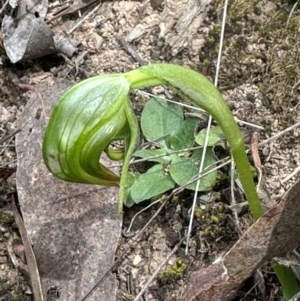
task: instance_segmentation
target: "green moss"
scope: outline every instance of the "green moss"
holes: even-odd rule
[[[153,225],[153,231],[157,231],[159,227],[158,224],[154,224],[156,225]]]
[[[12,239],[13,237],[12,244],[15,245],[23,243],[22,242],[21,238],[20,237],[17,233],[13,232]]]
[[[267,87],[265,85],[261,84],[259,86],[259,91],[262,95],[266,95],[267,93]]]
[[[23,297],[22,292],[18,290],[15,290],[11,292],[11,299],[9,300],[14,301],[19,301],[24,300]]]
[[[195,209],[195,216],[197,221],[199,221],[198,228],[204,235],[206,239],[211,240],[209,239],[215,240],[221,236],[226,236],[227,234],[232,235],[232,231],[235,228],[230,225],[231,220],[232,219],[228,218],[230,211],[227,204],[225,204],[221,201],[216,204],[216,200],[211,204],[207,204],[204,206]]]
[[[178,195],[174,195],[171,200],[170,202],[174,205],[178,205],[180,202],[180,197]]]
[[[203,214],[202,210],[201,209],[197,207],[196,209],[195,207],[194,215],[197,220],[200,220],[202,218]]]
[[[134,296],[125,292],[122,292],[121,296],[122,300],[126,301],[130,301],[134,300]]]
[[[205,59],[203,62],[203,65],[207,66],[211,66],[211,62],[209,60]]]
[[[162,272],[158,275],[157,279],[160,284],[173,283],[175,280],[175,282],[181,279],[185,276],[187,270],[187,266],[181,258],[177,258],[175,264],[167,269],[167,271]]]
[[[218,208],[217,206],[217,211],[220,213],[227,213],[229,209],[228,210],[228,205],[223,203],[219,203]]]
[[[219,86],[222,91],[235,88],[241,85],[248,84],[256,84],[265,98],[272,100],[272,104],[275,108],[277,104],[283,107],[283,111],[279,113],[282,125],[288,125],[289,120],[285,120],[286,115],[285,111],[291,99],[297,99],[298,95],[298,90],[293,87],[297,83],[300,70],[300,57],[298,49],[300,45],[299,32],[300,25],[299,10],[294,11],[287,27],[286,26],[291,6],[288,2],[284,2],[277,0],[268,3],[268,8],[265,8],[263,1],[257,0],[230,0],[227,14],[224,44],[222,54],[222,60],[219,81]],[[214,25],[210,30],[206,39],[206,43],[199,54],[200,62],[207,60],[214,63],[216,60],[220,36],[220,25]],[[220,24],[222,17],[224,5],[224,1],[217,0],[213,2],[212,14],[211,16],[216,24]],[[215,74],[215,67],[213,63],[208,70],[208,76],[213,78]],[[263,22],[258,21],[257,16],[263,19]]]
[[[210,220],[211,218],[211,223],[215,224],[219,224],[220,220],[218,216],[215,215],[211,215]]]
[[[5,212],[1,213],[0,214],[0,224],[5,225],[12,225],[12,224],[14,221],[14,217],[11,215],[7,213],[3,213]]]

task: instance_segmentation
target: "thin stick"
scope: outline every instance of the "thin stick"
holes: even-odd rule
[[[5,167],[18,161],[19,160],[15,159],[13,160],[8,162],[2,165],[0,165],[0,168],[5,168]]]
[[[25,251],[29,272],[34,299],[34,300],[39,301],[44,301],[43,292],[41,284],[41,281],[37,264],[36,260],[28,234],[22,219],[16,205],[16,201],[14,199],[12,202],[12,209],[16,223],[18,227],[25,249]]]
[[[138,90],[139,93],[143,95],[143,94],[149,96],[159,99],[167,101],[171,103],[185,107],[192,110],[197,110],[203,113],[207,114],[208,113],[204,110],[198,107],[195,107],[191,105],[188,105],[184,103],[180,103],[163,97],[157,96],[155,95],[144,91]],[[264,127],[262,126],[251,123],[241,120],[236,117],[234,117],[235,121],[240,123],[246,125],[260,129],[264,130]]]
[[[134,299],[133,301],[138,301],[142,296],[145,292],[149,286],[154,280],[158,274],[162,269],[168,262],[172,256],[176,253],[183,241],[184,241],[185,237],[183,237],[180,241],[180,242],[176,244],[176,245],[173,249],[168,255],[161,263],[155,271],[148,280],[146,284],[144,285],[142,289]]]
[[[299,0],[293,5],[293,6],[289,14],[288,19],[286,24],[285,29],[286,30],[288,26],[293,13],[297,6],[299,2]]]
[[[5,142],[14,136],[18,133],[21,132],[21,129],[18,129],[14,131],[0,140],[0,144],[1,144]]]
[[[117,37],[116,38],[117,42],[123,47],[128,54],[132,56],[134,60],[140,64],[142,66],[148,64],[148,62],[142,59],[140,55],[125,41],[123,37],[119,36]]]
[[[231,195],[231,204],[232,208],[235,208],[236,204],[237,204],[236,201],[234,188],[235,178],[235,164],[233,160],[231,160],[231,183],[230,187]],[[235,223],[236,227],[238,231],[239,236],[241,236],[242,232],[240,228],[239,220],[237,210],[232,209]]]
[[[1,10],[0,11],[0,16],[2,14],[9,2],[9,0],[7,0],[4,4]]]
[[[184,185],[181,186],[173,190],[174,194],[178,194],[191,184],[195,182],[195,181],[204,177],[208,175],[212,172],[221,168],[224,166],[229,165],[227,164],[231,163],[232,159],[230,159],[221,164],[215,168],[208,171],[208,172],[201,174],[199,174]]]
[[[71,29],[66,33],[69,34],[70,34],[76,29],[88,18],[100,7],[102,3],[101,3],[97,6],[90,12],[81,20]]]
[[[174,154],[178,154],[182,153],[196,150],[201,149],[202,149],[202,146],[195,146],[197,147],[193,147],[179,150],[171,150],[162,154],[157,155],[148,157],[146,158],[139,159],[133,160],[129,163],[131,164],[142,163],[140,162],[148,161],[154,159],[155,159],[166,156]],[[115,167],[115,165],[112,166]]]
[[[294,171],[284,178],[281,182],[282,183],[284,183],[291,179],[291,178],[297,174],[300,170],[300,166],[299,166],[295,168]]]
[[[258,146],[260,147],[265,145],[272,141],[277,139],[286,133],[300,126],[300,122],[297,123],[291,126],[269,138],[260,143],[259,144]]]
[[[219,48],[218,57],[217,61],[216,72],[214,84],[217,88],[218,83],[218,79],[220,67],[221,57],[223,44],[225,27],[226,21],[226,17],[228,4],[228,0],[225,0],[224,8],[223,13],[222,27]],[[199,179],[196,184],[196,188],[194,196],[192,208],[190,221],[187,236],[187,240],[185,252],[186,254],[188,253],[189,245],[189,241],[191,234],[193,226],[194,213],[196,205],[199,189],[200,183],[200,179]],[[202,156],[199,168],[199,172],[201,175],[204,165],[204,164],[209,137],[209,131],[211,126],[212,120],[211,114],[209,117],[207,129],[204,142]]]
[[[162,200],[160,199],[158,200],[157,200],[153,202],[149,205],[141,210],[135,214],[131,220],[130,224],[128,228],[125,232],[126,235],[128,235],[130,231],[134,221],[138,215],[139,215],[143,212],[147,210],[154,205],[160,202]]]

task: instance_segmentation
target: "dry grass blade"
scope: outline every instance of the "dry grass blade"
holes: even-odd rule
[[[289,14],[285,29],[286,30],[288,26],[293,13],[295,10],[299,2],[299,0],[293,5],[293,6]]]
[[[219,46],[218,56],[216,70],[214,85],[217,87],[218,83],[219,72],[220,68],[221,58],[223,43],[225,28],[226,20],[226,16],[228,4],[228,0],[225,0],[224,4],[223,15],[222,23],[221,36]],[[191,217],[188,230],[187,237],[187,241],[185,253],[188,254],[189,242],[193,226],[193,221],[196,204],[196,202],[200,185],[200,178],[197,182],[193,202],[191,213]],[[210,130],[212,122],[212,116],[209,116],[206,135],[205,136],[205,140],[204,142],[202,156],[199,168],[199,174],[201,174],[203,170],[206,153],[210,132]]]
[[[18,133],[22,130],[20,129],[18,129],[12,132],[12,133],[6,136],[0,140],[0,144],[4,143],[5,142],[16,135]]]
[[[16,206],[15,202],[13,200],[12,204],[12,208],[15,220],[17,225],[25,248],[25,252],[28,266],[31,283],[33,293],[35,301],[44,301],[39,273],[35,257],[25,226]]]
[[[251,150],[254,163],[257,171],[258,177],[257,192],[262,202],[262,205],[268,209],[269,209],[275,205],[275,201],[274,203],[270,198],[270,195],[267,189],[264,178],[263,174],[263,170],[258,150],[258,145],[259,133],[255,132],[253,135],[251,145]]]

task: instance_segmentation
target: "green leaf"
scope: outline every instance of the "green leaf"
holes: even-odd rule
[[[176,183],[181,186],[187,183],[194,177],[199,173],[199,167],[202,155],[202,149],[200,150],[196,150],[191,157],[185,158],[178,157],[173,160],[169,171],[171,176]],[[199,187],[199,191],[204,191],[212,189],[216,182],[217,176],[217,172],[213,171],[208,175],[202,178]],[[215,159],[213,155],[212,148],[208,148],[206,152],[205,160],[204,165],[205,172],[209,171],[206,167],[210,166],[209,169],[215,168]],[[188,189],[195,190],[196,188],[196,181],[187,187]]]
[[[161,164],[156,164],[145,173],[140,175],[131,188],[131,196],[133,200],[137,203],[142,202],[140,201],[146,200],[159,195],[173,188],[174,188],[175,184],[170,175],[166,172]]]
[[[212,146],[219,145],[225,148],[225,144],[224,142],[225,136],[221,128],[217,126],[212,126],[210,129],[209,139],[208,142],[208,146]],[[195,139],[196,143],[200,145],[204,145],[205,138],[207,130],[208,129],[203,129],[196,135]]]
[[[198,119],[193,117],[188,117],[181,125],[179,129],[173,131],[169,139],[169,142],[171,149],[175,150],[179,150],[189,148],[194,146],[195,142],[194,132],[196,127],[198,123]]]
[[[168,149],[162,148],[160,149],[155,149],[151,150],[149,149],[145,149],[139,150],[134,153],[134,156],[143,158],[153,162],[164,163],[172,160],[176,155],[171,153],[172,151]],[[156,158],[152,158],[155,157],[157,157]],[[158,157],[155,156],[160,156]]]
[[[143,110],[141,117],[141,128],[143,133],[147,140],[152,142],[158,140],[163,137],[165,138],[157,142],[164,147],[168,147],[166,141],[169,135],[175,130],[179,129],[182,124],[184,120],[182,110],[180,106],[166,101],[161,99],[155,98],[151,98],[146,104]]]

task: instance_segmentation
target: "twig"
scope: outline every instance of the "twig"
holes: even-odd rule
[[[156,159],[162,157],[174,154],[178,154],[192,151],[200,149],[202,149],[202,146],[195,146],[197,147],[193,147],[179,150],[173,150],[167,151],[163,154],[158,154],[160,155],[151,156],[146,158],[131,160],[133,161],[129,163],[131,164],[133,164],[140,163],[146,161],[153,160],[151,159]],[[114,168],[117,165],[113,165]]]
[[[216,88],[218,84],[218,79],[220,67],[221,58],[223,43],[225,29],[226,19],[227,10],[228,4],[228,0],[225,0],[223,14],[222,24],[221,35],[220,39],[218,56],[216,68],[216,72],[214,84]],[[199,190],[200,183],[200,179],[199,179],[196,184],[196,189],[194,195],[192,208],[191,217],[188,229],[187,238],[187,240],[185,252],[186,254],[188,253],[189,245],[189,241],[191,234],[193,226],[194,213]],[[209,136],[209,132],[212,122],[212,116],[210,115],[209,117],[207,129],[204,142],[202,156],[199,168],[199,173],[203,173],[202,172],[204,165],[206,155],[206,151],[208,144]]]
[[[119,44],[123,47],[128,54],[132,56],[132,58],[142,66],[148,64],[148,62],[142,59],[140,55],[125,41],[123,37],[119,36],[117,36],[116,39]]]
[[[4,4],[1,10],[0,11],[0,16],[2,14],[9,2],[9,0],[7,0]]]
[[[18,129],[14,131],[13,132],[0,140],[0,144],[4,143],[5,142],[14,136],[18,133],[21,132],[21,129]]]
[[[88,18],[100,7],[102,3],[101,3],[97,6],[90,12],[81,20],[71,29],[66,33],[69,34],[70,34],[76,29]]]
[[[300,171],[300,165],[294,169],[294,171],[284,178],[281,182],[282,183],[284,183],[288,181]]]
[[[194,110],[197,110],[206,114],[208,113],[204,110],[198,107],[196,107],[182,103],[177,102],[163,97],[152,94],[151,93],[139,90],[138,91],[139,93],[143,95],[143,94],[149,96],[159,99],[167,101],[171,103]],[[256,128],[264,130],[264,127],[238,119],[237,117],[234,117],[235,121],[240,123],[246,125]]]
[[[15,254],[13,250],[12,243],[13,238],[10,238],[7,243],[7,251],[9,255],[11,261],[15,267],[17,269],[24,275],[29,279],[30,278],[30,274],[28,268],[28,266],[24,264],[22,260],[20,259],[19,261]]]
[[[295,124],[278,133],[271,137],[265,140],[260,143],[259,144],[258,146],[260,147],[265,145],[272,141],[277,139],[282,136],[286,133],[300,126],[300,122],[299,122]]]
[[[293,13],[297,6],[299,2],[299,0],[293,5],[293,6],[289,14],[288,19],[286,24],[285,29],[286,30],[288,26]]]
[[[258,177],[258,182],[256,186],[256,190],[258,195],[261,200],[263,207],[264,211],[268,210],[269,209],[275,205],[272,201],[269,193],[265,184],[265,182],[263,174],[262,166],[258,150],[258,146],[259,134],[258,132],[255,132],[252,137],[251,146],[252,157],[257,171]]]
[[[143,212],[147,210],[154,205],[160,202],[162,200],[160,199],[157,200],[153,202],[149,204],[151,205],[149,205],[141,210],[135,214],[131,220],[130,224],[128,228],[125,232],[126,235],[128,235],[130,231],[134,221],[138,215],[139,215]]]
[[[175,195],[179,193],[185,189],[187,187],[192,184],[196,181],[208,175],[212,172],[221,168],[231,163],[232,159],[230,159],[212,169],[210,169],[209,168],[209,166],[205,168],[202,172],[206,170],[206,168],[210,170],[205,173],[201,174],[198,174],[192,178],[185,184],[173,190],[173,194]],[[228,156],[225,160],[229,158]]]
[[[234,189],[235,177],[235,164],[233,160],[231,162],[231,183],[230,187],[231,195],[231,205],[233,209],[236,204],[235,193]],[[238,216],[237,210],[233,210],[234,219],[238,232],[239,235],[243,234],[240,228]]]
[[[14,160],[4,163],[6,164],[0,165],[0,169],[3,168],[4,168],[9,165],[14,163],[17,162],[17,159],[14,159]]]
[[[155,271],[148,280],[144,286],[138,294],[133,301],[138,301],[142,296],[145,292],[149,286],[154,280],[158,274],[162,269],[168,262],[173,255],[174,254],[175,254],[184,240],[185,239],[185,235],[180,241],[180,242],[176,244],[176,245],[173,249],[168,255],[161,263]]]
[[[263,274],[259,268],[256,272],[258,272],[260,274],[261,278],[253,284],[253,285],[248,291],[242,298],[240,301],[244,301],[247,297],[251,296],[251,292],[257,287],[258,287],[259,284],[262,280],[267,274],[267,272],[264,273]],[[265,300],[263,297],[261,300]]]

